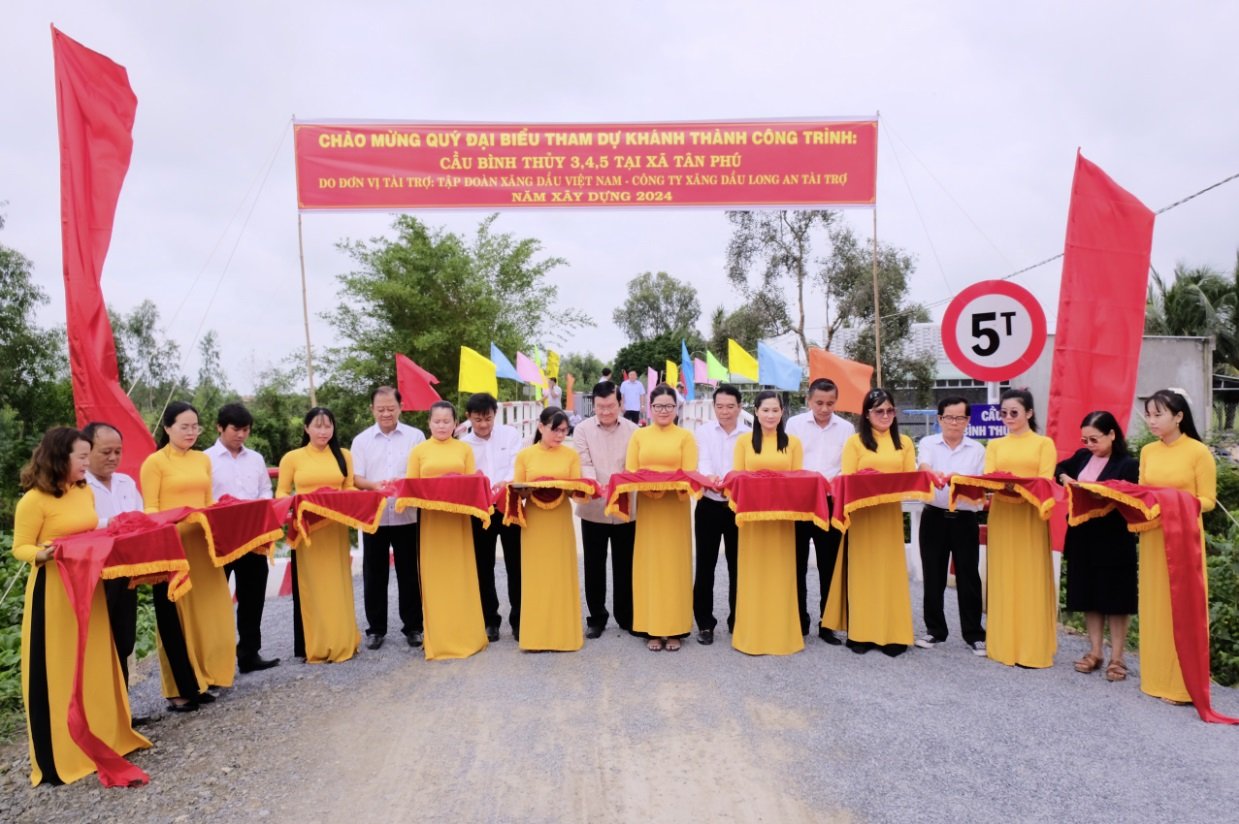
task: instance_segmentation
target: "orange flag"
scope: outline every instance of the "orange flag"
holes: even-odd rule
[[[808,351],[810,383],[819,378],[827,378],[835,382],[839,388],[839,396],[836,410],[860,414],[864,396],[870,389],[874,367],[862,363],[841,358],[821,348],[810,347]]]
[[[567,412],[574,412],[574,385],[575,381],[574,376],[570,373],[566,373],[566,385],[564,391],[564,410]]]

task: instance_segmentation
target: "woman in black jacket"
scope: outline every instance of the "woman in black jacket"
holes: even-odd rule
[[[1137,612],[1137,541],[1118,512],[1113,513],[1067,529],[1063,554],[1067,567],[1067,610],[1083,612],[1092,649],[1073,665],[1079,673],[1092,673],[1103,665],[1103,632],[1107,617],[1110,629],[1111,657],[1104,676],[1110,681],[1122,681],[1127,675],[1124,653],[1130,616]],[[1109,411],[1093,411],[1086,416],[1081,425],[1083,448],[1057,466],[1055,475],[1059,482],[1121,480],[1138,483],[1139,462],[1128,453],[1122,429]]]

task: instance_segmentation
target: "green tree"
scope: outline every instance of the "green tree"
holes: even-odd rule
[[[254,418],[251,437],[246,445],[262,454],[270,465],[277,465],[284,454],[301,445],[304,415],[310,408],[308,393],[297,384],[296,375],[300,373],[299,367],[282,368],[277,365],[258,374],[253,396],[246,403]]]
[[[821,266],[814,258],[815,243],[828,242],[831,228],[838,222],[838,213],[824,210],[779,210],[758,212],[730,211],[726,214],[734,229],[727,250],[727,275],[732,284],[739,290],[764,325],[762,337],[771,337],[794,331],[797,335],[802,351],[807,351],[809,344],[805,324],[806,292],[815,284],[814,274]],[[794,302],[787,298],[785,284],[790,285],[794,295]]]
[[[590,388],[599,380],[601,372],[605,365],[602,360],[591,353],[572,353],[562,356],[560,364],[561,377],[572,373],[576,382],[576,386],[578,390]],[[566,387],[566,377],[561,381]]]
[[[913,258],[901,249],[887,244],[878,244],[879,313],[881,318],[882,381],[889,387],[913,391],[912,397],[902,398],[900,402],[924,405],[931,400],[934,375],[933,353],[916,353],[910,348],[912,323],[930,321],[929,313],[922,305],[907,302],[908,284],[916,266]],[[837,309],[835,320],[827,324],[825,347],[830,348],[835,332],[844,327],[843,318],[853,320],[845,326],[855,333],[844,354],[851,359],[866,363],[876,364],[874,326],[873,257],[871,240],[859,240],[850,228],[841,227],[831,233],[831,254],[820,274],[823,282]]]
[[[729,338],[734,340],[747,350],[751,351],[755,349],[759,340],[773,336],[773,332],[768,322],[769,315],[764,313],[760,307],[756,308],[751,304],[739,308],[729,313],[721,306],[716,309],[711,317],[710,335],[708,343],[710,351],[722,358],[726,358]]]
[[[216,332],[211,329],[199,341],[200,362],[197,381],[193,396],[193,402],[204,417],[211,417],[225,401],[235,395],[229,387],[222,366],[222,360]]]
[[[147,420],[153,422],[169,399],[189,398],[190,393],[184,389],[186,382],[182,372],[180,346],[168,337],[160,325],[158,306],[151,300],[145,299],[126,315],[109,312],[116,348],[121,385]]]
[[[343,429],[359,425],[368,418],[369,393],[375,385],[394,383],[394,353],[404,353],[440,379],[439,394],[456,401],[460,346],[469,346],[486,355],[492,341],[505,352],[528,351],[532,343],[592,323],[585,313],[556,307],[557,290],[548,275],[565,262],[559,257],[540,257],[541,244],[533,238],[520,239],[493,230],[496,215],[483,220],[472,238],[429,227],[413,216],[403,215],[393,222],[394,237],[339,244],[357,268],[340,276],[339,307],[323,315],[334,326],[341,344],[326,351],[327,376],[319,400],[332,404]],[[516,391],[501,380],[501,391],[505,396]]]
[[[646,272],[629,281],[627,297],[622,305],[613,311],[613,321],[625,334],[631,342],[641,342],[669,334],[682,336],[694,331],[701,312],[696,289],[692,284],[674,278],[665,272],[652,273]]]
[[[678,333],[667,333],[649,340],[632,343],[618,351],[615,360],[616,368],[626,370],[637,370],[639,379],[644,380],[646,367],[655,369],[661,376],[665,371],[665,363],[669,359],[679,367],[681,359],[681,340],[684,340],[690,352],[701,352],[706,344],[699,334],[691,333],[687,336],[682,336]]]

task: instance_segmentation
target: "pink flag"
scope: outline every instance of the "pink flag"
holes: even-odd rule
[[[647,417],[652,418],[652,413],[648,410],[649,399],[653,389],[659,384],[658,373],[654,368],[647,367],[647,392],[645,399],[647,410]]]
[[[712,386],[717,386],[718,380],[708,378],[708,365],[700,359],[695,357],[693,361],[695,384],[706,384]]]
[[[516,370],[521,380],[538,387],[546,388],[547,382],[543,372],[533,360],[521,352],[517,352],[516,361]]]

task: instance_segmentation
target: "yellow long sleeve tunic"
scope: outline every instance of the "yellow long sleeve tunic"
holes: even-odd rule
[[[210,556],[203,530],[197,524],[180,523],[177,528],[189,563],[192,589],[178,600],[176,604],[189,659],[197,678],[199,693],[211,686],[231,687],[235,681],[236,655],[235,619],[225,569],[215,566]],[[140,474],[145,511],[151,513],[184,506],[203,507],[213,504],[210,457],[196,450],[181,451],[169,444],[151,455],[144,461]],[[159,648],[163,693],[166,698],[179,697],[179,692],[161,642]]]
[[[361,636],[356,617],[350,553],[349,528],[343,524],[328,522],[309,535],[309,544],[294,548],[293,560],[306,663],[336,663],[350,660],[359,649]],[[352,460],[348,450],[342,450],[347,472],[342,474],[331,448],[307,445],[284,454],[280,462],[276,496],[283,497],[293,493],[308,493],[321,489],[354,490]]]
[[[425,631],[424,655],[428,661],[469,657],[487,647],[485,623],[482,610],[471,524],[467,515],[424,509],[419,513],[421,586]],[[451,474],[472,474],[477,471],[472,447],[455,439],[440,440],[432,438],[419,444],[410,452],[406,475],[411,478],[428,478]],[[525,611],[522,611],[522,635],[525,628]]]
[[[1141,534],[1139,552],[1139,597],[1140,640],[1139,659],[1142,691],[1150,695],[1175,701],[1186,702],[1191,700],[1185,687],[1174,641],[1169,582],[1163,530],[1159,527]],[[1169,445],[1156,441],[1144,446],[1140,455],[1140,483],[1152,486],[1176,488],[1191,493],[1199,499],[1202,512],[1209,512],[1216,506],[1217,488],[1216,462],[1206,444],[1182,435]],[[1207,571],[1204,567],[1204,530],[1201,524],[1201,557],[1207,592]]]
[[[532,497],[526,504],[526,522],[521,539],[521,597],[520,646],[523,650],[578,651],[584,644],[576,539],[571,505],[567,495],[562,495],[552,507]],[[548,447],[540,443],[521,450],[515,458],[514,482],[519,483],[543,478],[577,479],[581,477],[580,455],[576,450],[565,446]]]
[[[26,713],[32,785],[70,783],[95,772],[95,766],[70,737],[67,720],[76,657],[77,623],[56,563],[36,564],[35,559],[42,543],[97,527],[92,491],[84,485],[72,487],[60,497],[31,489],[17,502],[12,547],[15,558],[32,566],[26,585],[22,625],[22,692]],[[127,691],[112,637],[103,587],[97,586],[92,600],[84,665],[84,688],[85,713],[91,732],[120,755],[151,746],[149,741],[132,730]]]
[[[1015,495],[994,494],[988,517],[987,562],[988,615],[986,637],[988,657],[1009,666],[1018,665],[1030,668],[1052,667],[1057,645],[1057,606],[1048,525],[1033,507]],[[1057,459],[1053,440],[1030,431],[1015,435],[1011,434],[989,441],[986,448],[985,472],[1006,472],[1018,476],[1052,478]]]
[[[655,637],[681,636],[690,633],[692,624],[692,531],[689,501],[674,493],[642,492],[638,504],[640,514],[635,532],[633,570],[633,630]],[[695,440],[689,432],[671,423],[667,426],[652,425],[638,430],[630,439],[626,456],[626,471],[693,471],[697,469],[698,454]]]
[[[886,645],[911,645],[914,639],[904,540],[901,503],[891,502],[858,510],[852,514],[842,560],[837,564],[835,576],[843,575],[847,590],[846,628],[849,641]],[[845,442],[841,462],[841,474],[852,474],[864,470],[884,472],[908,472],[916,469],[915,447],[909,437],[901,435],[899,450],[889,432],[873,432],[877,450],[872,451],[865,447],[858,434],[854,434]],[[838,620],[826,621],[832,611],[829,603],[822,624],[833,629],[844,629]]]
[[[736,617],[732,640],[733,648],[751,655],[785,655],[800,652],[805,647],[800,625],[797,592],[794,521],[757,521],[740,524],[738,543]],[[774,438],[764,437],[761,453],[755,451],[751,435],[739,437],[735,447],[733,467],[735,471],[795,471],[803,468],[803,446],[797,437],[789,435],[787,448],[780,453]]]

